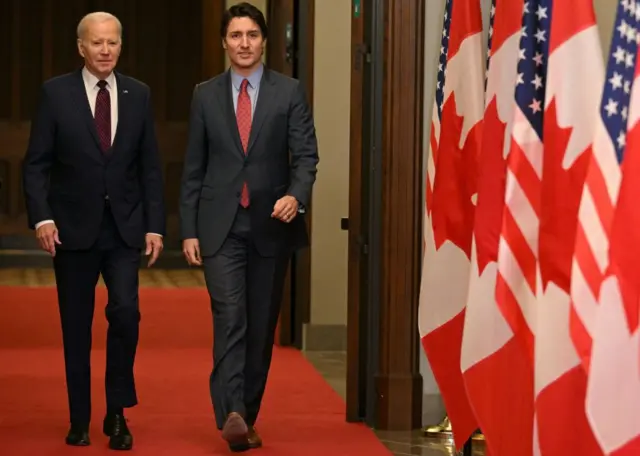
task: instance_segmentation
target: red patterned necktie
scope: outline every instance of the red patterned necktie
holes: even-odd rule
[[[97,84],[99,88],[96,100],[95,112],[94,116],[98,135],[100,142],[102,152],[106,154],[111,146],[111,110],[110,95],[108,90],[106,87],[108,83],[104,80],[100,80]]]
[[[243,150],[246,156],[247,151],[252,122],[251,101],[247,90],[248,80],[244,79],[241,84],[240,91],[237,102],[236,115],[237,124]],[[240,204],[246,209],[249,205],[249,193],[246,181],[243,186]]]

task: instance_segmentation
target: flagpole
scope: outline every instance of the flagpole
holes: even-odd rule
[[[472,438],[469,438],[465,444],[463,448],[462,455],[465,456],[472,456]]]

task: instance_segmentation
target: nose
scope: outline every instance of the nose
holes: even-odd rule
[[[241,44],[240,42],[242,48],[246,48],[249,47],[249,38],[247,36],[243,36],[241,40]]]
[[[109,48],[107,43],[104,43],[101,48],[100,50],[101,54],[108,54],[109,52]]]

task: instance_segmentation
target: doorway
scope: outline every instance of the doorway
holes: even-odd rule
[[[377,420],[377,397],[375,379],[378,372],[380,316],[380,248],[381,206],[383,199],[381,182],[382,158],[381,151],[383,126],[382,121],[382,98],[384,19],[382,12],[383,0],[365,0],[353,2],[352,17],[351,119],[350,157],[348,318],[347,379],[347,420],[352,421],[362,421],[375,428]]]
[[[268,0],[266,7],[266,17],[269,30],[266,53],[266,64],[269,68],[299,80],[303,86],[309,103],[313,109],[313,83],[315,0]],[[277,345],[294,347],[301,349],[303,345],[303,326],[310,320],[310,249],[306,248],[295,253],[291,260],[286,277],[282,306],[276,341]],[[312,237],[311,228],[312,207],[307,207],[305,219],[308,232]]]

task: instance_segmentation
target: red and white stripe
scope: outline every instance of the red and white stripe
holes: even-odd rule
[[[585,369],[589,369],[592,339],[598,308],[598,299],[602,282],[608,265],[609,235],[621,179],[620,167],[616,157],[615,147],[611,140],[601,117],[597,117],[594,129],[595,133],[589,167],[583,191],[578,217],[578,223],[572,268],[571,291],[571,313],[570,318],[571,336]]]
[[[536,311],[538,237],[543,150],[543,144],[528,120],[515,102],[513,109],[513,121],[510,127],[510,147],[507,159],[507,171],[504,209],[498,249],[498,271],[496,285],[496,300],[501,311],[522,347],[529,362],[533,365],[533,352]]]
[[[494,456],[509,455],[530,455],[532,450],[533,408],[533,375],[531,363],[522,356],[522,349],[509,325],[501,313],[495,298],[498,246],[503,215],[507,166],[506,159],[511,143],[511,128],[514,106],[513,98],[516,82],[523,7],[524,0],[505,1],[499,0],[496,4],[493,21],[491,59],[488,72],[482,146],[479,167],[478,193],[474,232],[469,291],[463,337],[461,364],[468,396],[484,435],[488,452]]]
[[[588,417],[595,434],[606,455],[625,456],[637,456],[640,452],[640,332],[639,325],[640,299],[640,209],[637,202],[640,190],[640,83],[640,65],[635,65],[635,80],[632,87],[626,138],[626,147],[621,174],[605,167],[602,173],[607,182],[617,183],[618,187],[609,188],[615,211],[610,216],[607,232],[610,236],[609,266],[600,290],[599,299],[588,326],[591,339],[591,349],[586,404]]]
[[[581,456],[600,456],[602,452],[592,433],[585,414],[586,375],[571,339],[569,319],[571,307],[570,292],[572,261],[581,195],[588,168],[594,129],[599,116],[599,110],[604,79],[604,66],[592,0],[561,0],[553,3],[548,65],[547,70],[544,127],[544,162],[542,178],[541,215],[538,262],[540,268],[534,349],[535,399],[537,442],[541,456],[564,456],[568,448]]]

